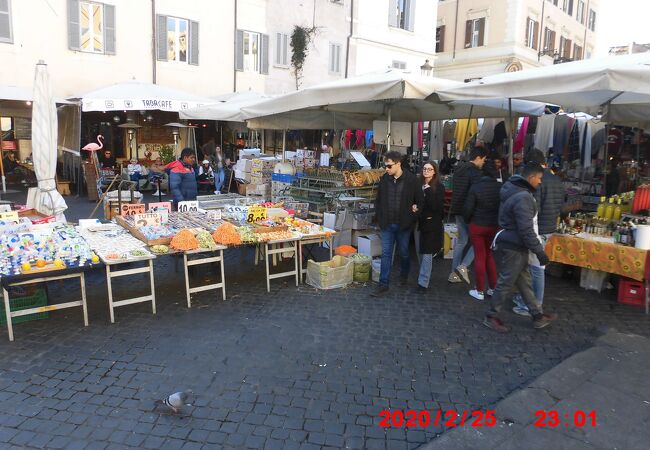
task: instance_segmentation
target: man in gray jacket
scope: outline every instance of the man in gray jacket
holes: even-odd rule
[[[514,175],[505,183],[500,192],[499,225],[502,229],[495,238],[496,258],[498,273],[497,285],[490,300],[490,306],[483,323],[488,327],[503,334],[510,329],[499,319],[498,314],[516,286],[520,293],[533,318],[533,327],[537,329],[546,327],[557,318],[557,314],[545,314],[532,289],[532,281],[528,269],[529,251],[535,254],[542,266],[550,262],[536,231],[537,204],[533,194],[542,182],[543,169],[539,164],[531,163],[525,166],[521,175]]]
[[[538,205],[538,233],[544,247],[551,234],[555,232],[557,227],[557,220],[560,215],[565,199],[565,190],[561,180],[547,168],[547,164],[543,152],[537,149],[532,149],[527,156],[527,162],[539,163],[544,169],[543,182],[534,194]],[[541,305],[544,299],[545,281],[545,266],[541,265],[535,254],[529,253],[529,269],[532,279],[532,287],[538,301]],[[530,313],[519,293],[513,298],[514,303],[513,312],[520,315],[530,317]]]

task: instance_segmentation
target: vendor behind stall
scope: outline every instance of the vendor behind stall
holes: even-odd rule
[[[114,169],[116,166],[116,160],[111,151],[109,150],[105,150],[103,154],[103,156],[100,161],[101,165],[101,168]]]
[[[7,181],[11,182],[28,184],[37,182],[34,172],[21,166],[16,160],[16,156],[14,152],[8,152],[2,161],[3,165],[4,173],[7,177]]]
[[[169,188],[173,196],[173,200],[176,205],[182,201],[188,201],[195,200],[197,195],[197,182],[194,167],[196,160],[194,149],[187,147],[182,150],[179,160],[174,161],[168,164],[165,168],[169,173]]]

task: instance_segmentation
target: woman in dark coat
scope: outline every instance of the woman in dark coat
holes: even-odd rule
[[[440,252],[443,246],[444,189],[444,187],[440,181],[438,167],[435,163],[428,161],[423,164],[420,179],[424,197],[424,205],[420,215],[418,224],[420,233],[420,244],[421,262],[418,280],[418,290],[423,291],[428,288],[432,269],[433,258]]]

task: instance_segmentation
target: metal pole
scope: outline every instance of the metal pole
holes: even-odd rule
[[[387,124],[387,141],[386,143],[387,147],[387,151],[391,151],[391,125],[392,121],[391,114],[391,107],[390,105],[388,109]]]
[[[637,135],[636,156],[636,166],[637,170],[635,178],[636,180],[635,187],[639,185],[640,175],[639,171],[640,165],[640,143],[643,133],[641,129],[637,129]]]
[[[285,157],[286,139],[286,134],[287,130],[285,129],[283,130],[282,149],[282,161],[285,162]]]
[[[609,150],[608,152],[609,144],[609,135],[610,127],[609,123],[606,123],[605,128],[606,143],[605,148],[604,164],[603,173],[603,183],[602,192],[604,192],[604,195],[607,195],[607,188],[606,184],[607,180],[607,175],[609,155]]]
[[[508,106],[509,110],[508,115],[508,127],[507,127],[509,138],[509,152],[508,161],[509,171],[511,175],[514,175],[513,171],[514,167],[513,159],[514,145],[513,133],[512,112],[512,99],[508,97]]]

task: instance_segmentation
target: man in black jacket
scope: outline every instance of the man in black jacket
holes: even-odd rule
[[[537,210],[536,202],[533,194],[542,182],[543,168],[538,164],[530,163],[524,167],[521,175],[514,175],[503,186],[500,193],[499,225],[502,229],[495,238],[498,278],[497,285],[490,300],[490,306],[483,323],[488,327],[502,333],[510,331],[497,316],[515,287],[519,290],[533,318],[533,327],[537,329],[546,327],[558,316],[554,314],[544,314],[542,308],[533,291],[531,277],[528,269],[529,251],[536,255],[541,265],[547,265],[549,259],[535,229]]]
[[[452,271],[448,279],[449,282],[456,283],[462,280],[469,284],[470,283],[468,267],[472,262],[474,257],[474,251],[470,244],[468,249],[463,258],[464,251],[469,241],[469,228],[463,217],[464,209],[464,205],[471,185],[479,180],[482,176],[481,170],[486,160],[488,153],[484,147],[474,147],[470,153],[470,162],[459,163],[454,170],[452,182],[452,198],[450,211],[450,215],[455,216],[455,221],[457,228],[458,237],[453,252]]]
[[[556,231],[558,218],[565,200],[565,190],[561,180],[549,170],[543,152],[537,149],[532,149],[527,156],[527,162],[539,163],[544,169],[543,182],[540,187],[536,190],[535,195],[539,211],[538,216],[538,233],[544,247],[551,234]],[[533,290],[539,303],[543,304],[545,285],[545,266],[541,264],[535,254],[529,253],[529,269],[532,279]],[[531,316],[520,294],[513,298],[515,305],[512,312],[524,316]]]
[[[382,255],[381,259],[380,284],[371,295],[376,297],[385,294],[389,288],[389,279],[394,245],[397,241],[401,261],[400,268],[401,285],[406,285],[410,266],[409,242],[416,219],[423,206],[423,193],[416,176],[406,170],[402,170],[401,161],[403,156],[397,151],[388,151],[384,157],[384,164],[386,173],[381,177],[375,202],[375,212],[381,231]]]

